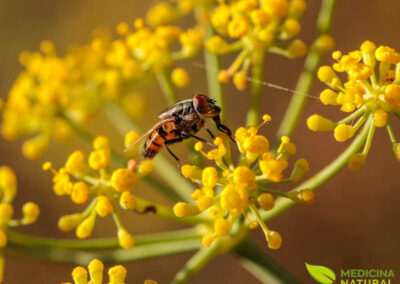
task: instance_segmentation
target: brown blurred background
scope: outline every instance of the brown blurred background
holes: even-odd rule
[[[359,173],[352,173],[346,168],[318,190],[316,202],[310,206],[297,206],[270,222],[269,226],[281,233],[284,241],[282,248],[277,251],[267,250],[261,230],[256,230],[253,236],[258,244],[304,283],[314,283],[305,270],[304,262],[327,266],[338,272],[341,268],[369,268],[394,269],[399,284],[400,228],[399,224],[400,208],[400,164],[395,161],[386,132],[378,128],[363,171]],[[68,1],[30,0],[2,0],[0,4],[0,97],[5,99],[9,89],[21,68],[18,63],[18,54],[23,50],[37,50],[41,40],[48,39],[53,41],[61,55],[71,43],[85,44],[94,29],[100,26],[112,28],[120,21],[132,22],[136,17],[141,16],[152,1],[72,0]],[[32,162],[23,158],[20,149],[21,141],[11,143],[0,139],[0,165],[9,165],[16,170],[19,183],[19,193],[14,203],[16,214],[20,214],[20,209],[23,203],[31,200],[39,203],[43,214],[37,223],[20,230],[37,236],[74,237],[73,234],[63,235],[56,229],[56,222],[60,215],[79,211],[79,207],[72,204],[68,198],[55,197],[51,189],[52,184],[50,174],[41,171],[41,162],[51,159],[58,168],[72,150],[83,147],[78,142],[62,145],[53,145],[42,161]],[[373,0],[339,1],[334,19],[332,32],[339,50],[346,51],[358,48],[362,41],[367,39],[400,49],[400,18],[397,13],[400,9],[400,1],[394,0],[379,1]],[[294,137],[298,151],[297,157],[307,157],[311,166],[311,175],[333,159],[347,146],[334,141],[331,134],[312,133],[306,129],[305,120],[310,114],[322,113],[336,120],[344,116],[335,108],[323,107],[314,99],[310,100]],[[7,254],[6,261],[5,283],[58,283],[71,280],[72,265],[58,264]],[[175,256],[126,264],[128,271],[127,283],[142,283],[144,279],[151,278],[167,284],[189,258],[190,254]],[[201,272],[193,277],[188,283],[259,283],[240,267],[234,257],[226,255],[217,258]],[[304,59],[289,60],[268,54],[264,80],[293,89]],[[274,120],[263,132],[269,137],[273,137],[291,94],[277,90],[264,88],[262,100],[262,112],[271,114]],[[234,129],[244,123],[249,91],[239,92],[230,86],[226,90],[228,105],[226,111],[228,125]],[[128,214],[123,217],[130,232],[137,234],[179,228],[179,225],[149,216],[140,216]],[[303,30],[300,36],[310,44],[321,0],[307,0],[308,8],[302,20]],[[181,98],[187,98],[198,92],[206,92],[204,70],[195,67],[189,63],[184,63],[192,76],[203,80],[196,80],[186,89],[180,92]],[[109,217],[97,222],[95,236],[115,236],[115,227]],[[168,202],[152,191],[140,188],[138,194],[164,202]],[[98,134],[117,135],[110,129],[105,132],[94,121],[93,127]],[[317,82],[311,95],[318,95],[324,86]],[[149,116],[142,126],[149,127],[153,122],[153,118]],[[152,113],[160,112],[164,107],[153,106]],[[399,136],[400,123],[394,122],[394,127]],[[202,57],[198,56],[192,62],[202,62]],[[157,91],[152,96],[162,97]],[[225,60],[224,67],[230,62]]]

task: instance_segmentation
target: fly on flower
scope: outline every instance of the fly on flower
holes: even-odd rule
[[[208,143],[204,139],[195,135],[203,126],[213,139],[214,137],[211,131],[204,125],[205,119],[210,118],[215,122],[217,129],[229,136],[231,140],[235,142],[232,136],[231,130],[226,126],[221,123],[220,114],[221,108],[216,105],[216,101],[203,94],[197,94],[191,99],[181,101],[173,105],[158,116],[162,120],[154,126],[142,136],[130,145],[125,151],[127,151],[143,139],[147,137],[143,150],[143,156],[148,159],[152,159],[164,146],[177,162],[180,169],[180,162],[178,157],[169,149],[168,145],[179,142],[192,137],[204,143]]]

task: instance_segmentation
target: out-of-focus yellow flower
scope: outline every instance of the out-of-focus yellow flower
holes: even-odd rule
[[[235,167],[231,159],[229,139],[223,135],[218,135],[213,142],[216,148],[208,152],[204,151],[202,142],[195,143],[195,150],[200,153],[206,158],[215,162],[216,167],[207,167],[203,169],[196,166],[186,165],[182,166],[182,175],[201,185],[201,187],[195,190],[191,195],[194,204],[183,202],[176,203],[173,209],[176,216],[181,218],[203,214],[207,214],[214,220],[213,225],[210,229],[213,233],[204,235],[202,241],[203,246],[207,247],[211,246],[215,239],[228,235],[234,223],[241,214],[247,219],[249,228],[254,229],[259,223],[266,236],[269,248],[276,249],[280,247],[281,239],[279,234],[267,228],[260,216],[259,210],[271,210],[274,205],[274,196],[282,196],[298,203],[311,204],[314,194],[307,191],[283,192],[269,189],[274,183],[295,182],[302,178],[310,168],[306,159],[297,159],[290,177],[284,179],[284,171],[289,165],[288,159],[296,153],[295,144],[287,137],[282,137],[281,143],[276,151],[270,151],[268,138],[258,133],[261,127],[271,120],[270,115],[264,115],[262,123],[255,127],[241,127],[236,130],[235,137],[238,148],[242,155],[241,163]],[[254,217],[256,221],[249,220]]]
[[[393,146],[398,144],[389,121],[388,114],[393,113],[398,116],[400,112],[400,89],[399,74],[400,54],[395,49],[385,46],[376,46],[372,41],[366,41],[361,44],[360,49],[344,54],[340,51],[333,52],[332,57],[337,62],[330,66],[321,66],[318,71],[318,78],[331,88],[321,91],[320,99],[323,104],[328,105],[340,106],[342,111],[351,114],[336,123],[319,115],[311,115],[306,122],[311,131],[334,131],[334,136],[337,141],[343,142],[353,137],[360,127],[367,121],[369,130],[367,139],[362,152],[351,157],[349,161],[349,168],[355,171],[361,170],[371,145],[372,139],[376,128],[386,127]],[[347,80],[343,83],[337,73],[347,73]]]

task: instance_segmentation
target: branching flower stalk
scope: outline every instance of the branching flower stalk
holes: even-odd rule
[[[0,279],[3,279],[4,251],[30,255],[57,262],[65,262],[88,266],[88,270],[81,265],[73,270],[72,277],[75,284],[93,283],[103,284],[104,263],[122,263],[186,252],[196,252],[171,281],[176,284],[186,282],[217,256],[230,252],[239,257],[242,265],[262,282],[299,283],[290,274],[251,242],[249,231],[258,228],[263,231],[268,249],[280,249],[282,242],[278,225],[273,229],[266,223],[298,203],[311,204],[315,198],[314,191],[330,179],[347,164],[353,170],[360,171],[379,127],[386,128],[396,159],[400,160],[400,143],[388,119],[389,113],[400,118],[400,54],[391,48],[365,41],[358,50],[344,54],[337,50],[331,54],[336,63],[318,68],[323,55],[333,48],[334,42],[329,33],[336,0],[323,0],[318,19],[316,38],[308,49],[303,41],[294,38],[301,30],[300,20],[306,7],[305,0],[218,0],[179,0],[155,4],[146,14],[146,20],[138,17],[132,25],[122,21],[116,28],[116,38],[106,33],[96,33],[89,43],[70,50],[63,56],[58,55],[51,41],[43,41],[38,52],[23,52],[19,59],[24,68],[14,83],[5,102],[0,101],[2,113],[1,134],[8,140],[25,138],[22,149],[24,155],[32,161],[43,156],[52,141],[67,142],[76,137],[93,147],[87,158],[81,149],[73,152],[62,166],[54,167],[50,161],[43,164],[43,169],[53,173],[54,194],[69,197],[73,203],[84,206],[78,213],[61,216],[58,225],[62,231],[75,230],[78,239],[56,239],[19,233],[13,228],[35,222],[39,214],[39,207],[31,202],[24,204],[21,218],[13,219],[12,202],[16,192],[16,174],[8,167],[0,167]],[[112,146],[104,133],[91,134],[89,123],[98,113],[104,112],[128,147],[144,133],[138,126],[145,117],[148,101],[155,98],[146,93],[148,85],[158,82],[166,107],[182,99],[177,90],[190,86],[190,75],[180,64],[183,60],[190,60],[203,50],[209,94],[227,112],[228,97],[223,92],[223,85],[231,81],[239,91],[246,91],[250,76],[249,107],[246,120],[234,133],[234,144],[221,132],[213,140],[214,149],[205,150],[202,142],[186,144],[198,156],[180,170],[160,152],[154,160],[142,160],[138,144],[122,154],[123,146]],[[335,139],[343,142],[356,136],[342,154],[315,175],[298,184],[307,174],[310,164],[303,158],[291,161],[298,150],[290,137],[298,124],[315,76],[330,87],[320,93],[322,104],[338,106],[349,115],[336,123],[316,114],[307,119],[307,126],[314,131],[333,131]],[[270,141],[261,132],[272,121],[269,115],[260,115],[263,111],[260,102],[263,92],[265,60],[270,53],[294,59],[308,54],[296,88],[277,135],[280,143],[270,148]],[[158,217],[183,223],[191,228],[147,235],[134,236],[128,232],[120,215],[121,209],[138,219],[143,214],[153,214]],[[113,217],[117,232],[115,238],[89,239],[97,217]],[[166,206],[140,197],[134,192],[144,182],[164,194],[171,201]],[[110,283],[125,283],[126,269],[119,264],[108,271]],[[193,16],[197,25],[184,29],[176,25],[176,20]],[[233,53],[237,56],[227,68],[221,69],[223,56]],[[279,190],[276,184],[294,184],[289,191]],[[347,73],[345,82],[336,73]],[[144,284],[156,284],[154,280],[146,280]]]

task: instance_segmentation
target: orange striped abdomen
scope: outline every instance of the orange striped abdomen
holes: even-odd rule
[[[166,130],[170,130],[172,125],[168,125],[170,124],[168,123],[165,125],[161,126],[153,131],[151,132],[144,145],[143,151],[143,155],[145,158],[152,159],[161,149],[166,141],[169,140],[176,138],[178,136],[173,132],[166,132]]]

